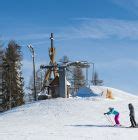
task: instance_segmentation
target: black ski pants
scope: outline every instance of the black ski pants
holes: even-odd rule
[[[134,116],[130,116],[130,120],[132,128],[133,127],[137,126],[136,125],[135,117]]]

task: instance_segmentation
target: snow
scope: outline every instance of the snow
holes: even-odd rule
[[[132,102],[135,108],[136,116],[136,120],[138,120],[138,97],[120,90],[115,89],[107,87],[89,87],[92,89],[81,89],[78,95],[84,95],[70,98],[61,98],[51,99],[43,101],[33,102],[35,103],[25,105],[11,110],[4,113],[0,114],[0,140],[60,140],[123,140],[121,139],[128,140],[137,140],[138,138],[137,128],[127,128],[111,127],[107,127],[107,125],[110,125],[103,114],[104,112],[108,111],[108,107],[113,107],[120,112],[120,120],[121,124],[125,126],[130,126],[129,117],[128,103]],[[107,88],[113,92],[114,100],[106,99],[101,94],[102,91],[106,92]],[[111,117],[113,121],[113,116],[111,116]],[[97,96],[92,96],[96,94]]]

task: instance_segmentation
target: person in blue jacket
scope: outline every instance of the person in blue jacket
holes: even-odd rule
[[[116,124],[116,125],[120,125],[119,118],[119,112],[113,108],[111,107],[109,107],[109,111],[105,113],[104,114],[104,115],[108,115],[112,114],[115,115],[114,120]]]

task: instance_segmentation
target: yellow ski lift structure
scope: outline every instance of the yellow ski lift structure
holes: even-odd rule
[[[42,90],[44,90],[46,86],[47,82],[51,79],[52,72],[54,76],[54,78],[57,76],[59,76],[57,69],[57,64],[55,60],[56,49],[54,47],[54,37],[52,32],[50,38],[51,42],[51,47],[49,49],[49,59],[50,57],[49,67],[47,67],[47,70],[45,74],[43,83]],[[43,68],[43,66],[40,67]]]

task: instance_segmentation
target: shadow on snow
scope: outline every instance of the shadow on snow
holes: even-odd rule
[[[86,124],[82,125],[67,125],[65,126],[78,127],[94,127],[95,129],[95,127],[99,128],[103,128],[107,127],[107,128],[111,127],[116,128],[128,128],[124,126],[122,126],[116,127],[112,125],[97,125],[89,124]]]

